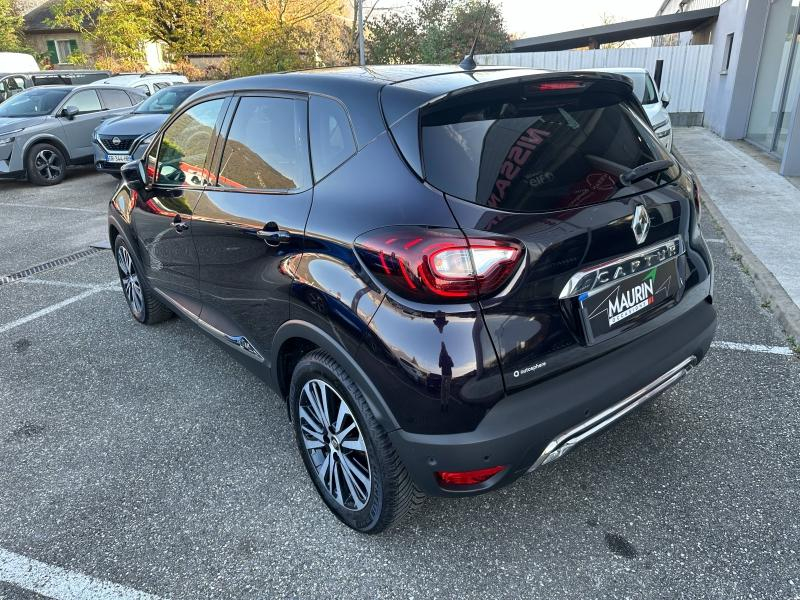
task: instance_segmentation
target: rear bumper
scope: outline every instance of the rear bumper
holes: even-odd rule
[[[675,383],[694,365],[700,362],[707,352],[716,331],[716,313],[712,305],[704,301],[669,324],[599,358],[508,396],[494,406],[473,432],[445,435],[425,435],[396,430],[389,435],[416,485],[429,495],[450,496],[478,494],[508,484],[524,474],[564,455],[575,446],[618,420]],[[455,488],[441,488],[435,477],[435,471],[468,471],[501,465],[506,469],[479,485]]]

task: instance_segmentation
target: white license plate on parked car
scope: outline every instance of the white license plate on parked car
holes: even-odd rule
[[[129,155],[118,155],[106,154],[106,162],[113,163],[129,163],[133,158]]]

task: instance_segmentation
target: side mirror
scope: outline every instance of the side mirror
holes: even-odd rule
[[[671,100],[671,99],[668,93],[664,92],[663,91],[661,95],[661,99],[662,105],[666,108],[669,104]]]
[[[120,172],[123,180],[132,190],[141,191],[146,188],[146,175],[144,166],[142,160],[136,160],[123,165]]]
[[[76,115],[80,112],[77,106],[70,105],[63,108],[61,112],[61,116],[65,117],[69,120],[73,120]]]

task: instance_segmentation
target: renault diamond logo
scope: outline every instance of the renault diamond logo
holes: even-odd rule
[[[115,137],[112,138],[112,144],[116,146],[120,145],[121,141],[121,139],[120,138],[115,136]]]
[[[632,228],[637,244],[641,244],[646,240],[650,226],[650,219],[646,209],[642,204],[637,204],[634,212],[632,222]]]

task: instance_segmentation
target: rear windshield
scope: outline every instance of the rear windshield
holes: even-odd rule
[[[541,89],[545,84],[522,84],[497,90],[475,93],[430,110],[421,116],[424,177],[434,186],[451,195],[480,204],[511,211],[532,212],[566,209],[593,204],[661,185],[680,175],[677,166],[653,175],[638,184],[636,189],[626,188],[619,181],[621,175],[642,164],[669,158],[630,103],[608,89],[604,82],[580,84],[579,89]]]

